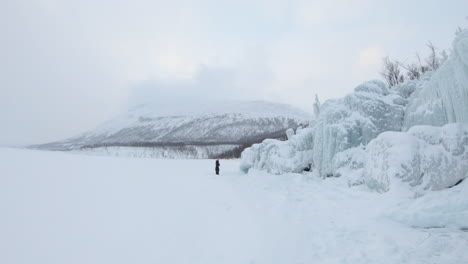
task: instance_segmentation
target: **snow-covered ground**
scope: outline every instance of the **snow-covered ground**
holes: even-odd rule
[[[382,194],[369,191],[364,184],[350,189],[345,178],[322,179],[312,174],[293,174],[273,175],[251,169],[247,175],[240,172],[238,160],[221,161],[221,176],[214,175],[214,160],[173,160],[143,159],[90,156],[66,153],[2,148],[0,154],[0,263],[8,264],[27,263],[43,264],[124,263],[217,263],[279,264],[305,263],[468,263],[468,180],[450,189],[431,192],[417,199],[405,184]]]

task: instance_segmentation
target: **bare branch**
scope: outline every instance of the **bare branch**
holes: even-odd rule
[[[429,68],[433,71],[437,70],[439,68],[440,64],[440,59],[437,54],[436,49],[430,40],[429,42],[425,45],[430,49],[430,53],[429,56],[426,60],[427,63]]]
[[[399,63],[395,61],[395,62],[391,61],[387,56],[383,60],[383,69],[381,72],[381,74],[387,83],[388,86],[391,87],[403,82],[404,78],[400,70],[400,65]]]

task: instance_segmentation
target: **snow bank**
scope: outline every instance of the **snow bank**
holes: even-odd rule
[[[442,127],[418,126],[412,128],[407,132],[385,132],[369,143],[366,150],[366,160],[363,173],[364,179],[368,187],[380,191],[388,191],[397,180],[407,182],[417,190],[421,191],[428,190],[440,190],[454,185],[461,180],[468,177],[468,126],[460,123],[446,125]]]
[[[356,147],[362,144],[365,145],[384,131],[400,131],[404,112],[404,98],[400,96],[397,92],[390,92],[382,81],[374,80],[360,85],[356,87],[354,92],[341,99],[335,100],[329,100],[323,104],[319,118],[315,127],[313,153],[313,160],[316,167],[322,176],[333,174],[333,166],[332,162],[335,154],[350,148]]]
[[[424,125],[441,126],[448,123],[460,122],[461,123],[468,123],[468,29],[458,32],[453,44],[453,51],[448,59],[437,71],[433,73],[429,81],[426,83],[411,96],[406,112],[403,128],[404,132],[415,125]]]
[[[440,228],[447,227],[464,229],[468,229],[468,181],[465,181],[460,184],[450,189],[448,189],[438,192],[429,193],[426,195],[413,200],[409,203],[403,203],[388,212],[389,217],[405,224],[409,226],[425,228]]]
[[[259,144],[255,144],[242,152],[240,167],[242,171],[247,172],[252,168],[269,171],[269,173],[278,174],[293,172],[300,172],[311,164],[312,160],[313,134],[313,130],[310,128],[299,129],[297,134],[295,136],[292,130],[287,131],[288,141],[283,141],[268,139]]]

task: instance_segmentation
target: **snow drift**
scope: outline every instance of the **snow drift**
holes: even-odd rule
[[[409,203],[402,203],[386,213],[388,217],[409,226],[427,228],[457,228],[468,232],[468,181],[464,181],[455,187],[437,192],[433,192],[413,200]]]

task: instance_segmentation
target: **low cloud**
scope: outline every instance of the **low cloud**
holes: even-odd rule
[[[62,139],[90,129],[109,118],[126,103],[140,96],[147,100],[170,98],[189,100],[220,100],[224,99],[269,100],[292,104],[311,111],[313,97],[317,92],[322,100],[344,95],[360,82],[377,77],[379,56],[407,57],[422,48],[429,38],[439,48],[448,48],[455,29],[464,18],[465,1],[454,0],[453,4],[434,7],[421,0],[409,3],[405,1],[376,1],[361,0],[357,3],[340,0],[327,1],[283,0],[197,1],[177,0],[169,2],[160,0],[140,0],[130,1],[94,0],[71,1],[53,0],[33,0],[29,1],[7,1],[0,11],[0,124],[0,144],[30,144]]]

